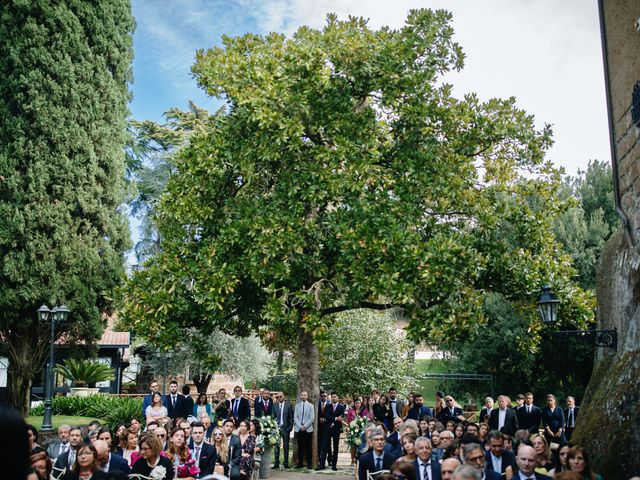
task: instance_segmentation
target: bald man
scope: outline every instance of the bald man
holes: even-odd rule
[[[461,465],[460,461],[456,458],[452,457],[447,459],[442,462],[441,467],[441,480],[453,480],[455,470]]]
[[[93,444],[98,454],[98,459],[99,467],[102,471],[107,473],[109,472],[120,471],[128,475],[130,472],[130,468],[126,460],[119,455],[109,452],[109,448],[107,444],[104,440],[96,440]]]
[[[516,475],[514,475],[513,480],[551,480],[551,477],[535,472],[537,461],[535,450],[531,447],[527,445],[522,445],[518,448],[518,452],[516,456],[516,460],[519,470]]]

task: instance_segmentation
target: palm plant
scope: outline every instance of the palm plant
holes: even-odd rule
[[[112,368],[105,364],[90,360],[74,359],[69,358],[65,360],[62,364],[55,367],[55,372],[72,381],[73,385],[77,387],[85,387],[83,386],[95,387],[95,383],[114,380],[114,372]]]

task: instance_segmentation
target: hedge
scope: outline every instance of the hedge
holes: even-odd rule
[[[54,397],[52,404],[52,411],[54,415],[84,416],[98,418],[113,430],[119,423],[128,423],[134,417],[144,424],[144,419],[140,418],[142,409],[142,398],[119,397],[102,394],[97,394],[84,397],[76,396]],[[39,416],[44,415],[44,405],[41,405],[30,410],[30,415]]]

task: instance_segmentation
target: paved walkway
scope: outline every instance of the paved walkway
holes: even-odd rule
[[[340,452],[338,459],[337,471],[332,471],[330,467],[320,471],[304,469],[293,469],[285,470],[283,469],[271,470],[271,479],[280,480],[301,480],[305,479],[322,480],[354,480],[354,467],[350,465],[351,461],[350,453]]]

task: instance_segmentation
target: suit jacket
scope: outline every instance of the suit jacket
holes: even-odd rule
[[[519,428],[528,430],[531,433],[537,433],[540,425],[541,419],[541,410],[533,404],[531,407],[531,411],[529,414],[527,411],[526,405],[525,405],[517,409],[516,414],[518,422]]]
[[[54,462],[61,453],[61,450],[62,444],[59,440],[57,440],[50,443],[47,448],[46,451],[48,455]],[[65,444],[69,447],[70,447],[69,443]]]
[[[263,398],[261,402],[255,402],[254,407],[254,416],[257,418],[264,416],[273,416],[273,410],[274,404],[271,399],[267,399],[265,402]],[[265,404],[266,404],[267,408],[265,413]]]
[[[123,457],[119,455],[114,453],[110,453],[110,456],[108,472],[112,472],[119,471],[123,472],[128,475],[131,470],[127,461]]]
[[[339,417],[343,417],[344,420],[345,412],[344,405],[337,403],[334,408],[333,404],[329,403],[325,410],[325,418],[326,422],[325,424],[335,432],[342,432],[342,422],[335,420]]]
[[[240,464],[242,452],[242,445],[240,439],[236,434],[231,434],[229,441],[229,471],[224,474],[231,478],[237,478],[240,474]]]
[[[398,458],[402,456],[402,447],[401,440],[399,437],[399,433],[394,431],[394,432],[390,434],[387,438],[387,445],[392,446],[392,453]]]
[[[213,473],[217,459],[217,454],[215,446],[203,442],[201,446],[200,456],[199,460],[198,465],[200,472],[197,478],[200,478]],[[192,458],[195,458],[195,448],[192,448]]]
[[[501,476],[501,474],[497,473],[492,470],[491,471],[485,470],[484,475],[485,473],[484,480],[500,480]]]
[[[515,458],[513,453],[508,451],[504,450],[502,455],[501,470],[499,474],[505,473],[507,466],[512,466],[515,462]],[[485,471],[489,471],[494,472],[491,453],[489,450],[485,454]]]
[[[402,417],[402,412],[406,403],[403,400],[396,398],[395,402],[396,404],[396,411],[397,415]],[[391,407],[393,402],[391,399],[390,401],[390,405]],[[392,413],[393,411],[393,406],[392,408]]]
[[[485,406],[485,407],[482,408],[480,412],[479,422],[484,422],[485,420],[485,418],[488,414],[490,417],[491,410],[493,410]]]
[[[143,402],[142,406],[141,419],[146,419],[146,408],[152,404],[152,395],[153,394],[149,393],[143,397]]]
[[[192,395],[183,395],[182,408],[180,412],[180,416],[186,419],[187,418],[192,415],[193,415],[193,407],[195,402],[191,396]]]
[[[431,461],[431,475],[430,480],[441,480],[441,472],[440,463]],[[417,479],[421,478],[419,470],[419,457],[414,461],[414,465],[416,472],[416,477]]]
[[[459,407],[454,407],[452,415],[450,409],[446,407],[442,409],[440,413],[440,417],[437,419],[445,426],[448,421],[452,421],[456,424],[462,421],[457,417],[464,414],[463,410]]]
[[[59,469],[64,469],[68,470],[73,466],[69,464],[69,456],[70,450],[58,456],[55,462],[54,466]]]
[[[275,403],[273,409],[273,416],[279,425],[281,414],[282,411],[282,417],[283,423],[282,427],[285,432],[290,432],[293,428],[293,409],[291,403],[287,401],[280,403]]]
[[[183,416],[182,413],[184,413],[184,407],[185,397],[177,392],[176,397],[176,402],[174,407],[171,400],[171,394],[166,394],[163,400],[168,412],[168,417],[174,420],[178,417]]]
[[[312,404],[308,401],[304,402],[304,417],[303,414],[303,402],[299,401],[296,405],[294,410],[293,423],[293,428],[294,432],[299,432],[301,427],[304,426],[306,432],[313,432],[313,428],[315,417],[315,412]]]
[[[378,471],[375,466],[373,451],[374,450],[370,450],[362,455],[359,460],[358,469],[358,478],[362,480],[367,480],[367,472],[373,473]],[[389,470],[391,466],[396,459],[394,455],[384,450],[383,453],[382,470]]]
[[[563,410],[563,411],[565,419],[565,427],[570,427],[569,422],[569,409],[567,408]],[[580,408],[581,407],[575,406],[573,410],[574,416],[574,425],[577,420]]]
[[[418,421],[421,417],[425,416],[432,416],[432,410],[428,407],[423,405],[418,409],[415,405],[410,408],[406,419],[412,419]]]
[[[237,425],[240,420],[249,419],[251,416],[251,412],[250,405],[248,399],[241,396],[239,400],[234,397],[230,401],[229,414],[235,418]],[[234,407],[236,402],[239,402],[237,412],[237,416],[234,415]]]
[[[511,409],[507,408],[503,427],[500,431],[511,436],[513,436],[519,428],[517,417],[515,412]],[[499,409],[493,409],[490,416],[489,424],[490,430],[498,430],[499,418]]]

